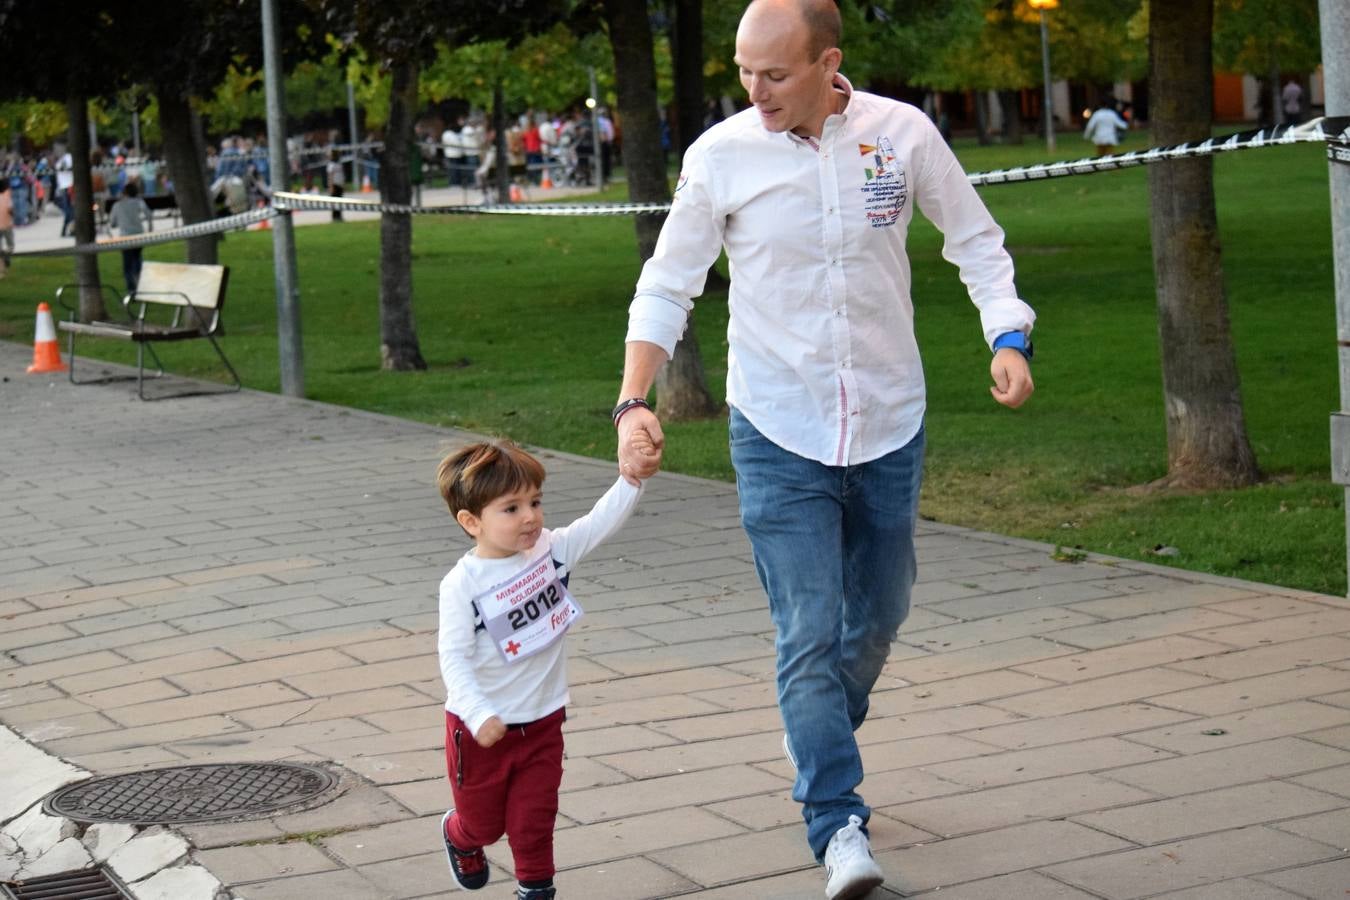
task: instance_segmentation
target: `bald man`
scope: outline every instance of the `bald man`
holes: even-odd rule
[[[658,469],[664,436],[646,398],[658,368],[670,358],[709,267],[724,247],[731,264],[728,377],[729,435],[742,515],[776,630],[778,700],[785,727],[784,749],[796,769],[793,797],[801,803],[811,852],[826,866],[826,897],[859,898],[884,881],[867,840],[869,809],[857,791],[864,774],[854,733],[867,716],[869,695],[909,606],[916,565],[913,539],[923,463],[925,384],[915,335],[906,234],[916,206],[945,233],[944,256],[956,265],[980,316],[984,338],[992,353],[990,390],[996,402],[1015,409],[1029,398],[1032,310],[1018,298],[1002,234],[933,124],[912,106],[857,90],[840,74],[839,13],[829,0],[756,0],[745,12],[737,32],[735,61],[752,107],[710,128],[689,149],[655,253],[643,269],[630,310],[623,383],[614,412],[621,474],[635,481]]]

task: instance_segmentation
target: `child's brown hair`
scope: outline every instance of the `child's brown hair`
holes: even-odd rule
[[[534,457],[513,442],[504,439],[471,444],[452,453],[442,460],[437,471],[437,486],[453,517],[463,509],[475,516],[480,516],[484,507],[495,499],[515,490],[542,487],[546,474],[543,465]]]

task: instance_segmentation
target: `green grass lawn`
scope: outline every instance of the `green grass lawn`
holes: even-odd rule
[[[1346,592],[1343,490],[1329,482],[1328,415],[1339,406],[1327,171],[1321,147],[1302,146],[1223,155],[1215,163],[1226,281],[1249,432],[1266,480],[1252,489],[1192,495],[1161,495],[1136,489],[1165,474],[1166,450],[1148,222],[1147,172],[1144,168],[1030,184],[989,187],[980,192],[1007,233],[1022,295],[1037,309],[1036,397],[1016,413],[998,407],[988,395],[988,357],[976,316],[952,267],[940,259],[940,234],[918,221],[910,239],[917,318],[929,386],[929,459],[921,511],[933,519],[1110,554],[1342,595]],[[379,372],[377,223],[297,228],[307,395],[315,399],[516,438],[525,442],[608,459],[614,450],[608,415],[619,382],[627,304],[639,269],[631,220],[624,217],[570,218],[420,217],[415,225],[414,280],[418,331],[428,372]],[[225,346],[249,388],[278,390],[270,234],[230,234],[220,252],[232,269]],[[21,259],[0,288],[0,337],[30,343],[34,305],[71,276],[69,259]],[[667,469],[730,479],[723,420],[668,425]],[[702,298],[695,317],[710,386],[720,397],[725,373],[725,296]],[[983,148],[958,141],[958,151],[970,171],[1049,160],[1041,144]],[[196,346],[174,346],[164,354],[172,369],[210,375],[211,354]],[[1089,155],[1090,147],[1066,135],[1056,159]],[[120,285],[120,260],[110,253],[101,262],[107,283]],[[148,249],[147,258],[182,259],[180,244]],[[99,346],[106,359],[128,360],[127,347]],[[1126,146],[1145,147],[1144,134],[1135,134]],[[1154,556],[1156,547],[1177,548],[1174,556]]]

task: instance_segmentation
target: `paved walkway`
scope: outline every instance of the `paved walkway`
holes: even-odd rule
[[[259,393],[138,403],[127,384],[74,388],[58,376],[24,376],[30,348],[0,342],[0,618],[0,721],[46,752],[98,774],[199,761],[332,761],[347,770],[345,794],[326,806],[254,822],[182,828],[193,859],[246,900],[364,900],[442,896],[451,890],[436,829],[449,797],[442,761],[441,691],[434,654],[435,584],[465,546],[431,485],[437,459],[469,434]],[[1350,613],[1343,600],[1106,558],[1061,564],[1040,544],[924,523],[916,609],[894,650],[862,732],[874,845],[889,882],[873,895],[974,898],[1332,898],[1350,890]],[[573,692],[557,849],[565,898],[821,898],[824,878],[805,850],[772,692],[772,636],[729,484],[661,474],[625,533],[581,566],[573,586],[588,614],[570,639]],[[558,523],[583,510],[614,476],[612,464],[546,452],[548,513]],[[505,844],[491,849],[496,877],[481,897],[507,898]],[[0,773],[15,764],[0,740]]]

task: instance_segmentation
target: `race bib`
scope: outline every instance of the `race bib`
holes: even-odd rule
[[[581,616],[582,610],[557,575],[557,569],[549,555],[545,554],[517,574],[475,597],[474,602],[481,614],[485,628],[505,661],[511,663],[527,658],[552,645],[563,636],[570,624]]]

